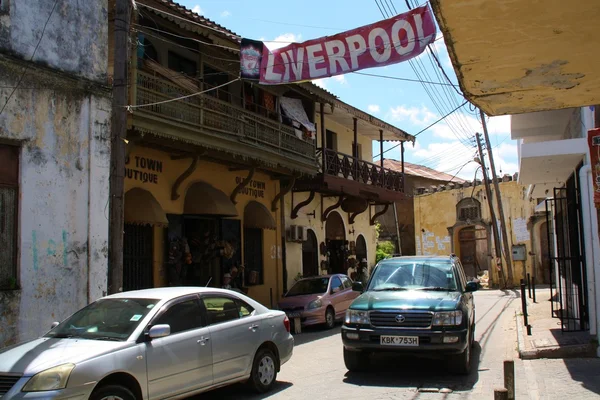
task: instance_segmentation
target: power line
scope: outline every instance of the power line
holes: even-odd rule
[[[384,75],[375,74],[360,72],[353,71],[354,74],[382,78],[396,80],[411,82],[424,83],[435,85],[446,86],[454,86],[453,84],[443,83],[444,82],[425,81],[416,79],[404,78],[397,77]]]
[[[8,97],[2,108],[0,111],[0,116],[10,100],[17,89],[21,83],[24,77],[30,66],[30,64],[34,57],[44,36],[45,31],[48,24],[53,14],[57,4],[59,0],[55,0],[52,7],[51,11],[43,27],[42,32],[39,39],[29,60],[29,63],[27,64],[16,85]]]
[[[469,102],[465,101],[459,106],[434,122],[414,135],[412,136],[416,137],[433,126],[438,123],[463,106]],[[401,143],[392,147],[373,157],[373,159],[383,155],[384,154],[401,145]]]

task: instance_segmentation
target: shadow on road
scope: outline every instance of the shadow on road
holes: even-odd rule
[[[251,400],[266,399],[291,387],[294,384],[287,382],[277,381],[272,391],[264,394],[257,394],[245,384],[237,384],[218,389],[190,398],[190,400],[219,400],[238,399]]]
[[[371,360],[371,366],[368,372],[362,373],[356,373],[348,372],[344,380],[345,383],[361,386],[377,386],[401,388],[414,387],[421,389],[450,389],[454,391],[466,391],[471,390],[479,379],[479,374],[478,370],[481,351],[479,343],[475,342],[472,352],[472,370],[469,375],[463,376],[455,374],[447,363],[429,359],[406,358],[385,354],[374,356]]]
[[[341,324],[336,324],[335,328],[329,329],[325,329],[327,328],[316,326],[306,327],[302,328],[302,333],[294,335],[294,345],[298,346],[329,337],[337,335],[341,335]]]
[[[600,379],[598,379],[598,372],[600,369],[600,359],[596,358],[574,358],[572,359],[565,359],[563,360],[571,376],[572,380],[580,382],[582,387],[592,392],[600,395]]]

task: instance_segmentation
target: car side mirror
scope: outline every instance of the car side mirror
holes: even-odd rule
[[[465,288],[465,292],[474,292],[478,290],[478,283],[473,281],[469,282],[468,281]]]
[[[51,324],[51,328],[49,329],[53,329],[59,325],[60,323],[56,321],[55,321]]]
[[[363,282],[354,282],[352,286],[352,289],[353,291],[362,292],[364,291],[364,287],[362,283]]]
[[[151,339],[155,339],[164,337],[169,336],[171,332],[170,325],[166,324],[160,324],[158,325],[152,326],[149,331],[148,336]]]

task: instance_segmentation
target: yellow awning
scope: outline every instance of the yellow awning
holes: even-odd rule
[[[276,223],[271,212],[262,204],[258,202],[254,201],[250,201],[246,206],[244,210],[244,219],[243,221],[244,227],[251,228],[265,229],[276,230]]]
[[[226,194],[207,183],[203,182],[196,182],[189,187],[186,193],[184,205],[184,214],[209,215],[216,215],[226,217],[231,217],[238,216],[237,209],[230,199]]]
[[[140,188],[134,188],[125,193],[124,216],[125,223],[144,225],[151,225],[164,226],[168,225],[168,220],[164,211],[158,202],[150,192]]]

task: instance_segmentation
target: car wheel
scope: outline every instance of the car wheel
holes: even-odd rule
[[[469,342],[466,347],[464,351],[460,354],[453,356],[451,365],[453,370],[460,375],[468,375],[471,371],[471,352],[474,342],[472,332],[470,332],[468,337]]]
[[[472,328],[471,335],[471,347],[474,347],[475,343],[475,339],[474,341],[475,335],[475,330],[476,326],[474,323]]]
[[[94,391],[90,397],[90,400],[137,400],[134,394],[128,389],[122,386],[116,385],[107,385],[98,388]]]
[[[350,351],[345,348],[343,352],[345,365],[347,369],[351,372],[359,372],[363,371],[367,368],[369,361],[369,354],[364,352],[356,351]]]
[[[271,350],[264,348],[258,351],[254,360],[250,379],[250,383],[254,390],[260,393],[264,393],[270,390],[276,382],[277,372],[277,368],[276,357]]]
[[[335,325],[335,313],[333,309],[334,308],[328,307],[325,314],[325,325],[327,329],[332,329]]]

